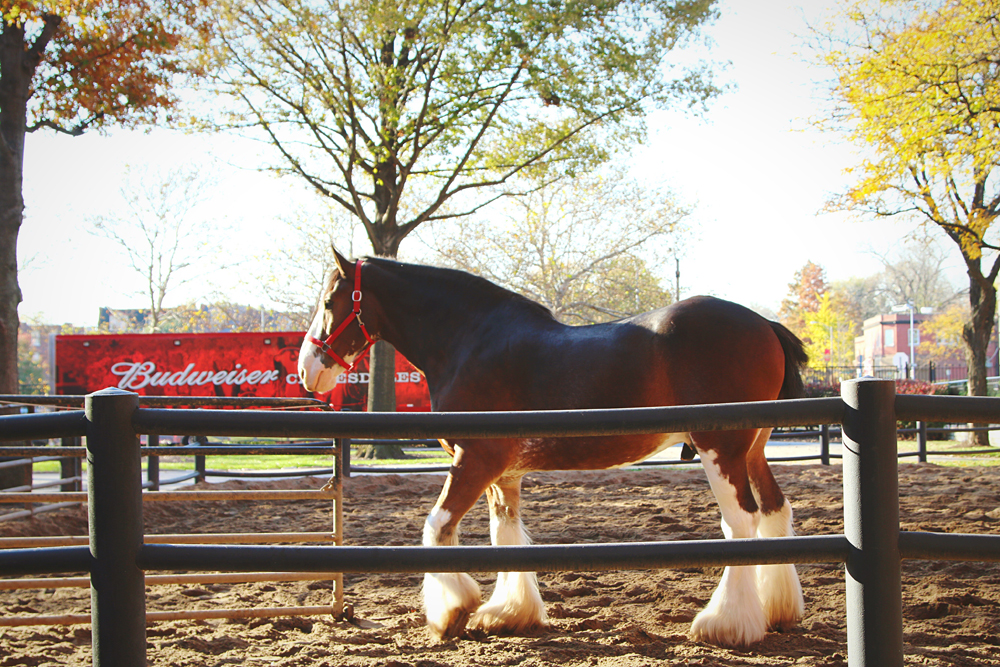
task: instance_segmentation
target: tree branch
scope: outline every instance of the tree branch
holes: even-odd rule
[[[28,62],[32,70],[37,68],[44,56],[44,52],[53,38],[62,21],[62,17],[49,13],[42,13],[43,26],[41,30],[31,46],[27,52],[27,56]]]

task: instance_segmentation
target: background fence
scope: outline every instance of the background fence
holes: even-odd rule
[[[144,502],[192,502],[198,501],[323,499],[331,502],[331,530],[311,533],[230,533],[155,535],[145,536],[146,543],[163,542],[193,544],[343,543],[343,496],[339,483],[319,491],[283,490],[255,491],[161,492],[160,487],[203,478],[209,473],[235,477],[247,474],[206,470],[206,455],[260,455],[307,454],[331,456],[331,466],[309,472],[339,476],[339,444],[332,441],[255,446],[201,445],[199,439],[191,438],[188,446],[160,446],[159,435],[148,435],[140,453],[147,459],[146,478],[142,483]],[[82,491],[81,459],[86,453],[79,436],[61,437],[59,447],[35,447],[12,450],[28,457],[5,460],[0,466],[26,467],[29,484],[0,491],[0,505],[27,504],[24,510],[0,513],[0,520],[13,519],[87,503],[88,494]],[[258,572],[169,574],[147,575],[147,585],[238,583],[265,581],[331,581],[332,599],[328,606],[265,607],[148,612],[147,621],[191,619],[267,617],[326,614],[341,616],[344,607],[343,574],[322,570],[314,572],[284,572],[266,568]],[[196,406],[217,408],[328,409],[326,405],[312,399],[201,398],[141,397],[140,405],[165,406]],[[0,396],[0,402],[24,406],[24,415],[35,415],[35,409],[84,407],[84,396]],[[89,544],[89,536],[56,536],[50,537],[0,538],[0,549],[50,548]],[[0,589],[90,587],[89,576],[38,579],[0,580]],[[63,625],[92,622],[90,615],[70,614],[57,616],[9,616],[0,618],[0,626]],[[193,459],[193,470],[160,477],[159,457],[185,454]],[[61,460],[60,479],[38,483],[29,474],[34,462]],[[55,456],[31,456],[43,449]],[[58,486],[62,491],[48,493],[40,490]],[[272,471],[268,477],[283,476]]]
[[[946,384],[952,382],[965,382],[968,378],[968,368],[964,365],[939,365],[932,362],[924,365],[918,365],[912,369],[908,366],[901,368],[894,366],[878,366],[866,368],[858,365],[842,366],[810,367],[803,369],[802,375],[805,384],[824,385],[835,385],[845,380],[854,379],[864,376],[893,380],[910,378],[934,384]],[[994,385],[999,378],[992,376]]]

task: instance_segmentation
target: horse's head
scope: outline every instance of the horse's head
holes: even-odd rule
[[[361,309],[361,261],[354,263],[348,261],[334,249],[336,266],[329,275],[320,294],[315,315],[300,349],[298,365],[299,376],[306,390],[321,393],[327,392],[333,388],[340,373],[351,369],[373,341],[362,320]]]

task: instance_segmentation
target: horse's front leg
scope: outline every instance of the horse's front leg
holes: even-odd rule
[[[523,572],[499,572],[495,589],[491,597],[473,616],[469,626],[489,632],[502,632],[519,633],[547,626],[548,621],[543,602],[541,598],[535,573]],[[491,519],[491,536],[493,545],[526,545],[531,543],[522,523],[519,511],[521,477],[502,479],[486,489]]]
[[[456,447],[454,461],[438,500],[425,522],[423,532],[423,546],[458,546],[458,534],[460,521],[497,476],[474,461],[470,461],[461,448]],[[424,578],[423,597],[428,627],[435,636],[441,639],[458,636],[462,633],[471,615],[481,605],[481,594],[478,584],[466,573],[427,573]]]

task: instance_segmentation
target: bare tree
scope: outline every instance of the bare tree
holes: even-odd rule
[[[888,313],[893,306],[912,302],[915,308],[931,307],[936,311],[943,311],[965,298],[966,290],[956,288],[948,278],[947,271],[948,253],[938,242],[927,236],[908,238],[905,243],[894,251],[883,253],[872,252],[884,266],[881,272],[867,276],[832,282],[829,286],[857,326],[857,333],[861,332],[863,321],[874,316]]]
[[[112,241],[123,252],[129,266],[141,279],[143,287],[132,294],[143,294],[149,310],[145,328],[153,332],[161,330],[166,312],[165,303],[169,295],[180,287],[224,267],[216,260],[217,244],[212,242],[220,230],[213,222],[197,216],[197,208],[206,198],[208,189],[212,185],[195,166],[165,171],[129,170],[120,191],[125,204],[125,211],[96,216],[90,219],[93,235]]]
[[[316,306],[316,300],[328,275],[335,265],[331,248],[335,246],[353,257],[354,247],[351,238],[354,221],[348,215],[326,203],[324,210],[318,214],[314,211],[302,209],[282,219],[281,230],[270,249],[261,259],[266,268],[259,278],[260,285],[268,299],[289,316],[297,328],[304,330],[308,328]]]
[[[569,324],[586,324],[615,319],[669,304],[673,300],[669,289],[664,289],[646,257],[672,257],[687,212],[678,207],[669,193],[647,188],[616,171],[602,176],[583,177],[548,185],[506,206],[503,224],[491,225],[463,220],[452,222],[429,241],[438,262],[473,272],[535,300],[549,308],[558,319]]]
[[[888,306],[910,302],[916,307],[946,308],[968,292],[965,290],[958,290],[951,283],[946,274],[949,255],[939,244],[929,237],[909,239],[897,254],[877,255],[883,265],[879,289],[884,302]]]

